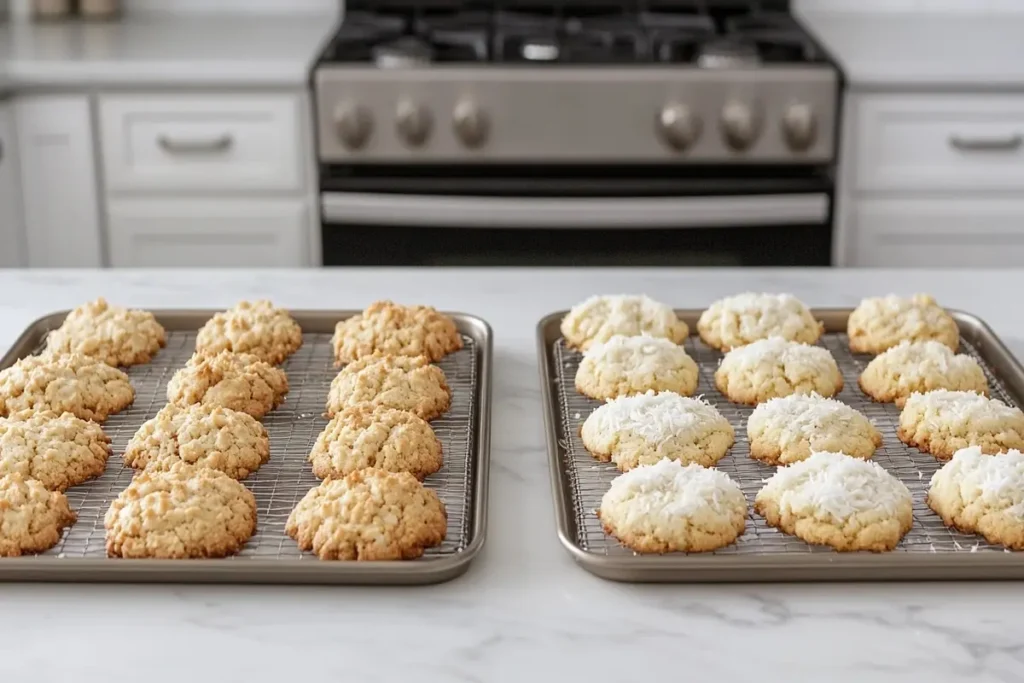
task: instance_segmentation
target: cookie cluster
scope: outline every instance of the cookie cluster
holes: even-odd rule
[[[743,406],[754,406],[745,423],[751,458],[779,468],[755,495],[753,509],[771,525],[809,543],[829,545],[839,550],[891,551],[912,526],[912,495],[902,482],[871,459],[884,440],[867,416],[838,399],[845,389],[844,376],[828,348],[818,345],[826,328],[801,301],[788,294],[745,293],[715,301],[695,321],[700,342],[687,337],[689,327],[670,307],[642,295],[593,296],[571,310],[561,324],[565,347],[581,353],[575,378],[576,392],[602,403],[583,420],[579,433],[583,446],[599,461],[613,463],[621,472],[603,498],[598,514],[605,531],[636,552],[709,551],[735,542],[744,532],[747,506],[739,486],[724,472],[713,469],[727,456],[736,439],[735,428],[713,402],[695,397],[703,381],[722,394],[731,414]],[[878,353],[865,362],[857,383],[867,397],[901,407],[898,439],[952,462],[935,475],[928,501],[947,523],[1014,547],[1024,547],[1024,531],[1014,537],[1003,525],[988,535],[979,524],[983,512],[963,513],[973,503],[954,499],[950,482],[981,478],[994,469],[1006,473],[1009,508],[1014,500],[1024,509],[1024,463],[1015,461],[997,466],[969,454],[1015,453],[1024,447],[1024,412],[989,397],[986,374],[974,357],[956,354],[960,340],[956,322],[931,297],[922,294],[906,300],[895,296],[865,299],[849,317],[847,333],[852,354]],[[686,348],[696,349],[701,357],[722,353],[707,380]]]
[[[243,481],[271,459],[271,442],[262,420],[283,404],[289,391],[287,361],[302,345],[302,329],[289,312],[266,301],[242,302],[208,320],[197,333],[195,353],[166,383],[166,405],[141,426],[124,449],[123,464],[138,471],[128,486],[115,497],[104,517],[107,553],[110,557],[175,559],[224,557],[241,551],[258,526],[256,498]],[[355,317],[339,322],[333,340],[337,364],[346,364],[332,383],[326,399],[327,424],[308,455],[314,474],[325,481],[302,498],[289,517],[286,530],[304,550],[313,550],[323,559],[412,559],[445,539],[446,511],[438,496],[420,482],[443,467],[441,445],[428,422],[448,412],[452,396],[442,369],[431,363],[462,348],[463,340],[452,319],[429,307],[377,302]],[[62,491],[103,474],[112,449],[100,423],[131,404],[136,396],[128,375],[117,367],[149,362],[166,344],[166,332],[150,312],[113,307],[101,299],[74,310],[48,338],[44,351],[0,372],[0,556],[42,552],[55,545],[77,518]]]
[[[169,380],[166,392],[167,404],[139,428],[123,452],[124,464],[139,471],[130,484],[115,498],[105,516],[107,554],[112,557],[173,559],[222,557],[240,552],[257,527],[257,509],[255,495],[241,482],[267,462],[271,454],[268,431],[260,420],[283,403],[289,390],[288,377],[281,365],[302,346],[302,329],[287,311],[263,299],[255,302],[243,301],[226,311],[215,314],[197,333],[195,353]]]
[[[111,452],[110,442],[101,425],[109,416],[125,409],[133,403],[136,394],[127,374],[118,368],[146,363],[166,344],[166,332],[151,312],[114,306],[101,298],[72,310],[59,328],[50,332],[41,353],[21,359],[0,373],[0,557],[45,551],[58,543],[65,529],[75,523],[77,517],[63,491],[102,475]]]
[[[309,457],[314,475],[324,481],[301,499],[288,518],[285,529],[302,550],[313,551],[323,560],[389,560],[414,559],[446,538],[447,512],[437,493],[420,482],[443,468],[442,446],[429,422],[445,415],[453,399],[443,371],[433,363],[462,349],[463,340],[453,320],[430,306],[405,306],[382,300],[337,325],[332,340],[336,364],[343,367],[331,383],[325,408],[330,421],[316,440]]]

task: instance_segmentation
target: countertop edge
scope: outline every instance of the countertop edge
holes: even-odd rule
[[[64,25],[36,24],[16,22],[0,25],[0,42],[4,31],[9,32],[6,53],[0,44],[0,98],[10,97],[22,92],[63,90],[70,91],[134,88],[173,89],[238,88],[307,89],[313,67],[340,20],[340,14],[323,14],[287,19],[290,30],[282,33],[274,54],[262,59],[251,50],[240,50],[236,59],[230,49],[219,48],[209,59],[196,55],[195,46],[184,42],[179,55],[165,45],[151,55],[137,55],[138,45],[126,50],[123,42],[132,40],[133,31],[152,31],[163,18],[146,15],[106,26],[75,22]],[[254,31],[260,38],[271,32],[281,19],[273,17],[243,17],[240,41],[245,39],[246,31]],[[207,25],[204,17],[166,19],[169,23],[161,32],[169,35]],[[11,36],[26,36],[27,49],[17,46]],[[212,21],[229,22],[235,19],[230,15],[216,15]],[[60,47],[52,48],[44,43],[55,36]],[[76,49],[88,55],[88,59],[77,59]],[[97,58],[95,53],[110,53]]]

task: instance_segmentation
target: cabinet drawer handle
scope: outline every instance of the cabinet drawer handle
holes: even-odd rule
[[[227,133],[216,138],[208,139],[195,139],[189,140],[173,139],[163,135],[158,137],[158,145],[169,153],[215,153],[227,151],[233,145],[233,137]]]
[[[1024,143],[1024,138],[1019,133],[1011,136],[1003,138],[965,138],[955,135],[951,136],[950,143],[953,147],[961,151],[1013,151],[1019,149]]]

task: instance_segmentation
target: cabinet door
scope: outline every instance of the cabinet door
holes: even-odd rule
[[[1020,191],[1024,184],[1024,97],[1013,95],[869,95],[858,97],[858,135],[849,150],[856,154],[858,169],[855,179],[858,190],[868,192],[921,191]]]
[[[299,130],[300,98],[291,94],[257,95],[227,95],[184,93],[171,96],[133,95],[104,96],[100,98],[100,125],[107,192],[229,192],[296,191],[303,187],[303,156]]]
[[[24,202],[24,218],[28,260],[30,266],[98,267],[103,265],[97,179],[90,106],[87,96],[36,96],[19,98],[15,103],[16,122]]]
[[[16,167],[17,161],[13,114],[8,105],[0,102],[0,267],[15,267],[24,265],[24,227],[22,222],[20,189],[18,181],[19,171]]]
[[[295,267],[308,265],[309,220],[306,202],[300,199],[253,201],[246,200],[111,200],[108,204],[108,230],[112,266],[120,267]]]
[[[851,228],[855,238],[851,266],[919,267],[1019,267],[1024,265],[1024,200],[1010,199],[866,199],[857,201]]]

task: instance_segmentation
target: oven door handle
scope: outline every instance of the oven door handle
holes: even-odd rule
[[[324,223],[371,225],[476,228],[613,228],[617,229],[676,228],[810,224],[828,221],[829,197],[826,193],[693,197],[576,198],[435,196],[337,192],[324,192],[321,199]]]

